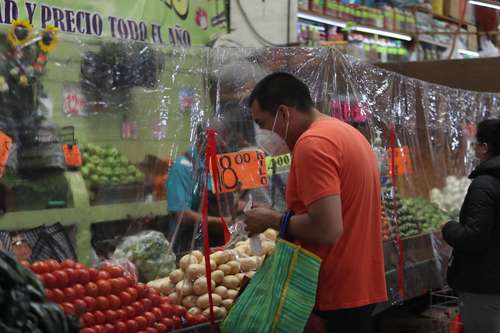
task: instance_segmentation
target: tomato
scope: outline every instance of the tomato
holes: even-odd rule
[[[117,320],[125,320],[129,319],[127,317],[127,312],[123,309],[118,309],[117,311],[116,309],[117,316]]]
[[[111,285],[109,281],[105,280],[98,280],[96,283],[98,287],[99,293],[99,295],[104,296],[108,296],[111,292]]]
[[[96,324],[104,325],[106,323],[106,319],[105,314],[101,311],[98,310],[93,313],[94,315]]]
[[[161,303],[161,296],[158,294],[148,294],[147,297],[148,298],[151,300],[154,306],[159,306]]]
[[[96,322],[95,318],[93,314],[89,312],[85,313],[81,316],[81,317],[85,323],[86,327],[90,327],[95,325],[96,323]]]
[[[135,320],[137,324],[139,329],[141,330],[145,329],[148,325],[148,320],[143,316],[137,316],[135,319]]]
[[[146,296],[149,290],[149,287],[142,283],[137,283],[135,287],[138,293],[138,297],[143,298]]]
[[[97,302],[95,298],[94,297],[86,296],[82,299],[85,301],[87,308],[88,311],[93,311],[97,310]]]
[[[151,327],[147,327],[145,330],[146,333],[157,333],[157,331],[153,328]]]
[[[137,281],[136,280],[134,277],[129,274],[124,276],[127,281],[127,286],[129,286],[130,287],[135,285]]]
[[[41,282],[42,286],[46,287],[45,277],[44,275],[46,274],[36,274],[37,279]]]
[[[73,287],[63,288],[63,292],[65,296],[65,300],[68,302],[69,302],[73,301],[76,297],[76,293],[74,288]]]
[[[120,308],[121,306],[121,301],[119,297],[115,295],[111,295],[107,297],[109,298],[108,299],[109,303],[111,309],[115,309],[115,310]]]
[[[161,304],[166,304],[164,303],[168,304],[171,304],[170,299],[166,296],[162,296],[161,299]]]
[[[62,290],[57,288],[55,289],[53,289],[53,294],[54,302],[59,303],[60,303],[64,302],[65,296]]]
[[[74,268],[75,266],[75,262],[73,260],[67,259],[62,262],[60,266],[64,269],[65,268]]]
[[[98,325],[94,326],[94,328],[96,331],[96,333],[105,333],[105,330],[103,325]]]
[[[196,319],[193,317],[195,316],[190,313],[188,311],[184,317],[185,321],[186,319],[187,325],[188,326],[192,326],[196,324]]]
[[[132,319],[136,316],[136,312],[134,307],[132,306],[126,306],[124,309],[125,312],[126,310],[127,317],[128,319]]]
[[[194,316],[196,320],[197,323],[199,324],[204,323],[208,321],[208,319],[205,315],[201,314],[199,314]]]
[[[73,304],[75,308],[75,312],[77,315],[81,315],[81,314],[86,312],[87,308],[86,302],[84,300],[80,299],[76,299],[73,303]]]
[[[110,267],[106,267],[105,270],[106,271],[109,273],[112,278],[117,278],[123,276],[123,270],[121,267],[117,266],[108,266]]]
[[[75,291],[76,298],[81,299],[83,299],[85,295],[86,291],[85,287],[81,284],[77,284],[73,286],[73,288]]]
[[[39,274],[43,274],[48,272],[48,265],[44,262],[39,261],[34,263],[33,263],[31,267],[34,273]]]
[[[85,284],[89,282],[90,280],[90,278],[88,270],[84,269],[77,269],[78,281],[81,284]]]
[[[51,259],[49,260],[47,260],[46,263],[49,269],[49,272],[53,272],[60,269],[60,263],[58,261]]]
[[[169,331],[173,329],[174,327],[174,321],[170,318],[163,318],[160,322],[167,327],[167,331]]]
[[[114,294],[118,294],[123,291],[127,288],[127,281],[125,278],[121,277],[113,279],[110,280],[113,295]]]
[[[152,326],[156,321],[156,316],[151,312],[146,312],[145,311],[144,316],[147,320],[148,322],[148,326]]]
[[[103,311],[106,310],[107,310],[110,308],[110,304],[109,303],[108,298],[107,298],[103,296],[99,296],[95,299],[97,300],[98,308]]]
[[[98,285],[93,282],[89,282],[85,287],[86,291],[86,295],[89,296],[95,297],[99,294]]]
[[[182,321],[180,317],[178,316],[173,316],[172,319],[174,324],[174,328],[178,329],[182,327]]]
[[[105,310],[104,313],[106,317],[108,323],[112,323],[118,320],[119,320],[117,312],[114,310]]]
[[[153,303],[150,299],[146,298],[145,298],[140,301],[143,305],[144,309],[144,311],[150,311],[153,307]]]
[[[89,281],[94,282],[97,280],[98,272],[98,270],[94,268],[90,268],[88,269],[89,277]]]
[[[110,274],[108,272],[101,270],[99,270],[97,276],[97,280],[109,280],[110,278]]]
[[[74,315],[75,313],[75,306],[74,308],[73,304],[66,302],[67,303],[63,303],[62,306],[65,314],[68,315]]]
[[[77,262],[76,264],[75,262],[75,267],[73,268],[78,269],[87,269],[87,266],[85,264]]]
[[[157,320],[160,320],[163,316],[162,310],[159,308],[153,308],[151,311],[155,316]]]
[[[155,323],[154,326],[153,326],[157,333],[162,333],[167,332],[167,326],[162,323]]]
[[[97,331],[93,328],[86,328],[82,330],[81,329],[80,333],[97,333]]]
[[[160,305],[160,307],[163,317],[171,317],[173,314],[173,309],[172,305],[165,303],[164,303]]]
[[[64,270],[68,276],[69,284],[71,286],[79,282],[78,279],[79,278],[78,273],[75,269],[71,268],[68,268]]]
[[[47,273],[43,275],[43,277],[44,283],[43,283],[46,288],[55,288],[57,285],[57,280],[53,274],[51,273]]]
[[[173,305],[172,307],[173,313],[175,316],[182,317],[186,314],[187,311],[183,306],[179,305]]]
[[[136,315],[140,315],[144,312],[144,308],[142,304],[138,301],[137,301],[132,304],[133,308],[134,307],[136,314]]]
[[[24,260],[20,262],[21,265],[26,268],[31,270],[31,265],[28,261]]]
[[[54,296],[53,291],[49,289],[45,289],[45,291],[46,299],[50,302],[54,302]]]
[[[104,326],[105,330],[105,333],[116,333],[115,326],[109,323]]]
[[[58,288],[63,288],[69,285],[69,278],[66,272],[61,270],[60,270],[52,273],[56,279]]]
[[[136,301],[138,298],[138,293],[135,288],[130,287],[126,289],[126,293],[127,292],[130,294],[132,301]]]
[[[128,320],[127,323],[128,332],[131,333],[135,333],[139,330],[138,325],[136,321],[131,319],[132,320]]]
[[[122,321],[119,321],[114,324],[116,333],[128,333],[127,323],[126,325],[126,323]]]
[[[127,292],[121,292],[120,295],[120,297],[122,305],[128,305],[132,303],[133,301],[131,295]]]

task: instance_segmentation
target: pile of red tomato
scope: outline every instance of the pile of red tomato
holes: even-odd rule
[[[35,273],[44,286],[47,298],[49,301],[59,304],[67,315],[76,315],[80,317],[81,333],[158,333],[169,332],[184,327],[202,323],[207,321],[206,316],[187,313],[185,308],[179,305],[172,305],[167,297],[162,297],[156,290],[138,282],[119,266],[108,265],[98,270],[70,260],[66,260],[60,263],[56,259],[31,263],[22,262]]]

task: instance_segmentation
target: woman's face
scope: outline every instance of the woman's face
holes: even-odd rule
[[[487,143],[481,143],[476,139],[473,143],[473,145],[475,153],[476,159],[477,157],[480,161],[484,161],[489,159],[490,157],[490,153],[489,155]]]

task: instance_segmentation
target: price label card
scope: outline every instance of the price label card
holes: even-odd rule
[[[290,168],[291,164],[291,154],[289,153],[287,154],[276,156],[269,156],[265,158],[267,171],[267,176],[271,176],[275,174],[282,174],[288,172]]]
[[[409,148],[406,146],[394,149],[395,154],[394,161],[394,169],[397,176],[408,174],[413,174],[413,168]],[[393,168],[391,167],[392,161],[392,149],[388,148],[389,164],[389,170],[391,176]]]
[[[238,189],[252,189],[267,186],[268,182],[264,153],[259,151],[241,151],[241,152],[222,154],[217,155],[217,165],[219,174],[218,191],[222,193],[232,192]]]

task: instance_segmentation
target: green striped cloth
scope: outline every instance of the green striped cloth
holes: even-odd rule
[[[292,243],[280,239],[277,243],[275,253],[270,257],[266,259],[262,267],[254,276],[244,291],[239,297],[229,312],[221,327],[222,333],[254,333],[281,332],[285,333],[302,332],[314,307],[316,296],[316,292],[321,259],[313,254]]]

